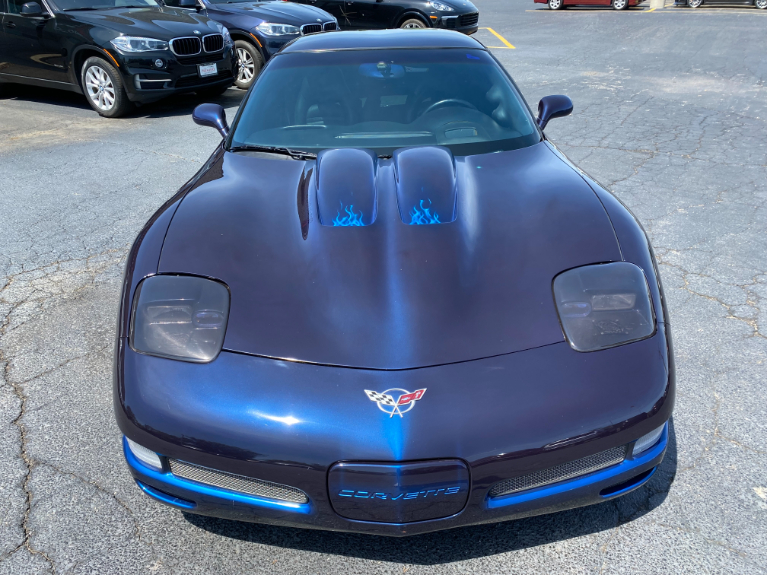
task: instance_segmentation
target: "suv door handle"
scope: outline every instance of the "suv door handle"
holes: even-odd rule
[[[6,27],[12,28],[16,27],[16,26],[15,22],[11,21],[7,21],[6,23]]]

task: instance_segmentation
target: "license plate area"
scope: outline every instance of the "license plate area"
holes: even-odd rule
[[[216,62],[211,64],[204,64],[198,65],[198,73],[200,77],[205,77],[214,76],[218,74]]]
[[[458,460],[438,460],[418,462],[383,464],[361,463],[337,463],[329,470],[328,483],[331,503],[337,514],[348,519],[398,524],[437,519],[452,516],[462,511],[468,499],[469,483],[469,471],[466,465]]]

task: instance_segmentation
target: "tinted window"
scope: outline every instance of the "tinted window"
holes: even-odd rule
[[[374,149],[379,154],[389,154],[396,148],[417,145],[441,145],[449,147],[455,155],[467,155],[520,148],[537,143],[540,137],[529,112],[506,75],[494,60],[482,50],[450,49],[414,49],[410,50],[370,50],[282,54],[273,59],[254,87],[235,126],[231,145],[282,146],[304,151],[349,147]]]
[[[111,8],[130,7],[160,6],[155,0],[54,0],[56,7],[65,11],[70,10],[107,9]]]

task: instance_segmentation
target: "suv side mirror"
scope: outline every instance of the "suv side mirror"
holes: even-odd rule
[[[573,110],[573,103],[569,97],[562,95],[553,95],[542,98],[539,102],[537,123],[542,131],[551,119],[566,116],[571,114]]]
[[[22,5],[21,14],[22,16],[31,17],[39,17],[43,15],[42,9],[39,3],[35,2],[28,2]]]
[[[206,103],[198,105],[193,112],[193,119],[196,124],[216,128],[224,138],[228,135],[229,127],[226,119],[226,115],[223,107],[217,104]]]

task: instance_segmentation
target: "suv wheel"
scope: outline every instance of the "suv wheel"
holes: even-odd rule
[[[425,29],[426,25],[419,19],[415,18],[410,19],[406,20],[400,25],[400,28],[405,29]]]
[[[756,0],[755,4],[757,8],[762,9],[767,9],[767,0]]]
[[[693,8],[697,8],[701,6],[703,4],[703,0],[688,0],[688,6],[689,6]]]
[[[562,0],[548,0],[548,8],[552,10],[557,10],[562,9],[564,4]]]
[[[613,0],[613,2],[612,7],[616,10],[623,10],[627,8],[629,4],[629,0]]]
[[[81,71],[81,79],[83,91],[91,107],[102,116],[112,118],[122,116],[133,107],[125,92],[121,75],[111,64],[99,57],[90,57],[85,62]]]
[[[238,67],[234,84],[238,88],[246,90],[251,86],[263,66],[263,60],[260,53],[253,45],[246,41],[240,40],[235,41],[235,49],[238,60]]]

